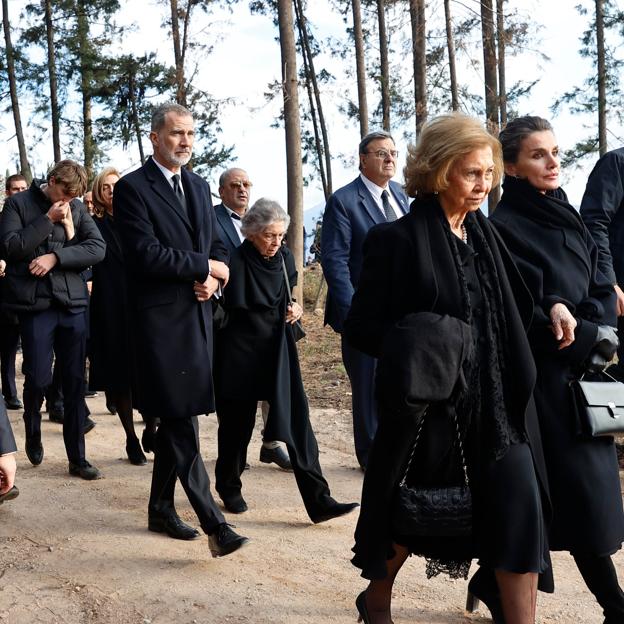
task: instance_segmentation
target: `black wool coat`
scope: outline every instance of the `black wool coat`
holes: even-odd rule
[[[414,312],[434,312],[462,319],[463,315],[460,283],[444,229],[443,215],[436,201],[425,202],[414,201],[407,216],[392,223],[379,225],[371,229],[364,244],[364,263],[360,279],[345,326],[346,339],[356,348],[379,359],[386,338],[397,323]],[[386,574],[386,559],[392,555],[392,538],[388,505],[402,475],[415,435],[415,428],[420,415],[415,413],[403,418],[398,418],[381,408],[379,424],[363,486],[361,512],[356,530],[353,562],[366,578],[384,578]],[[514,379],[513,397],[509,404],[515,408],[510,417],[520,431],[525,432],[533,455],[536,471],[544,492],[544,509],[548,511],[546,477],[538,426],[532,400],[535,370],[525,331],[531,319],[532,302],[515,267],[500,238],[484,217],[478,212],[477,217],[492,249],[498,248],[500,255],[498,271],[503,278],[501,283],[509,341],[509,353],[515,354],[509,365],[510,378]],[[441,419],[431,419],[422,449],[427,455],[425,464],[431,471],[440,470],[441,458],[448,458],[454,435],[451,423]],[[438,300],[456,302],[444,310],[439,309]]]
[[[579,377],[583,363],[594,345],[598,324],[616,325],[615,294],[611,283],[597,268],[598,250],[586,227],[564,227],[549,220],[547,210],[540,212],[529,208],[536,200],[535,189],[511,181],[514,192],[506,191],[491,218],[511,252],[534,300],[534,319],[528,335],[538,371],[535,396],[548,473],[553,511],[550,540],[551,549],[591,553],[601,555],[612,553],[619,548],[624,537],[624,518],[616,453],[612,438],[583,438],[578,433],[579,428],[568,382]],[[578,322],[574,344],[560,351],[550,327],[549,311],[556,302],[565,303]]]
[[[127,270],[129,300],[132,318],[131,333],[137,365],[136,377],[139,408],[150,417],[171,418],[185,418],[214,411],[214,399],[212,377],[212,302],[198,302],[193,291],[194,281],[206,281],[209,268],[209,258],[228,262],[228,253],[216,234],[215,217],[211,202],[209,185],[199,176],[182,168],[181,177],[188,210],[186,215],[170,185],[153,161],[149,159],[144,166],[120,179],[116,185],[113,203],[115,219],[119,232]]]
[[[90,302],[90,362],[89,381],[91,389],[117,392],[126,392],[132,389],[131,372],[133,359],[130,347],[130,332],[127,296],[126,269],[120,240],[114,219],[106,213],[103,217],[95,217],[94,220],[107,246],[104,260],[92,268],[92,288]]]

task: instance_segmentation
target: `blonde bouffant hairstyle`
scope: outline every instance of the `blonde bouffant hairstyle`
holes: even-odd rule
[[[119,178],[121,177],[117,169],[113,167],[105,167],[94,179],[91,190],[92,192],[92,199],[94,207],[94,212],[97,217],[102,218],[106,212],[106,206],[103,199],[103,187],[105,178],[110,175],[114,175]]]
[[[497,138],[490,134],[479,120],[461,113],[453,113],[436,117],[424,125],[417,144],[408,146],[408,153],[404,170],[405,189],[408,196],[413,197],[432,194],[446,190],[449,186],[448,175],[454,164],[461,158],[475,150],[487,147],[491,147],[494,163],[493,188],[500,182],[503,172],[502,148]]]

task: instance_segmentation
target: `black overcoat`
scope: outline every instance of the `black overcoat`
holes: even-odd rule
[[[129,321],[127,297],[126,270],[120,241],[115,222],[110,215],[104,213],[104,217],[95,217],[94,220],[106,244],[106,255],[103,261],[92,268],[92,286],[90,302],[90,360],[89,383],[91,389],[115,392],[126,392],[132,389],[131,364],[132,358],[129,346]]]
[[[228,262],[228,253],[216,234],[214,211],[211,202],[209,185],[197,175],[182,168],[181,175],[188,212],[184,212],[170,185],[153,161],[149,159],[144,166],[120,179],[115,188],[114,211],[127,268],[129,301],[132,317],[132,338],[136,355],[138,407],[149,416],[165,418],[185,418],[214,411],[214,401],[212,377],[212,306],[210,302],[198,302],[192,289],[195,281],[203,282],[207,279],[209,258]]]
[[[374,357],[379,357],[385,338],[397,322],[413,312],[434,312],[459,318],[463,317],[459,279],[444,229],[443,215],[438,203],[414,201],[408,215],[392,223],[379,225],[370,230],[364,246],[364,266],[345,326],[346,337],[354,347]],[[365,578],[383,578],[386,574],[386,560],[392,553],[392,538],[388,509],[392,495],[401,477],[413,442],[417,417],[410,419],[391,418],[382,411],[371,457],[375,456],[375,470],[368,469],[364,479],[361,512],[356,531],[353,563],[362,569]],[[520,431],[525,432],[532,451],[536,470],[544,492],[544,509],[548,513],[546,475],[537,421],[532,399],[535,370],[525,330],[531,319],[532,302],[519,274],[494,228],[478,213],[478,219],[491,247],[500,251],[499,272],[509,338],[509,352],[515,356],[510,364],[510,378],[514,379],[514,397],[508,403],[516,408],[510,416]],[[453,443],[453,432],[448,422],[431,419],[426,442],[421,445],[427,451],[430,467],[435,470],[440,457],[448,457],[448,446]],[[456,306],[446,310],[436,309],[437,300],[456,301]]]
[[[491,218],[508,246],[532,294],[534,302],[534,319],[528,335],[538,370],[535,395],[547,466],[553,510],[550,541],[552,550],[566,550],[608,555],[619,548],[624,537],[624,519],[616,454],[612,438],[587,439],[579,436],[569,383],[573,379],[578,377],[580,367],[594,345],[598,324],[616,325],[615,294],[612,285],[597,268],[598,250],[589,232],[584,228],[563,227],[528,209],[527,204],[535,198],[528,197],[524,203],[522,194],[505,191],[497,208]],[[577,319],[574,343],[561,351],[550,328],[549,311],[556,302],[565,303]]]

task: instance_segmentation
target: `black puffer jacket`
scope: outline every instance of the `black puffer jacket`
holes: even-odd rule
[[[0,256],[8,262],[4,282],[4,308],[18,312],[45,310],[54,301],[63,307],[70,308],[85,307],[89,301],[86,284],[80,272],[104,259],[106,245],[97,227],[81,202],[75,199],[70,202],[75,235],[71,241],[67,241],[64,229],[61,223],[53,223],[47,216],[51,203],[40,187],[41,182],[35,180],[28,190],[8,198],[5,203],[0,220]],[[57,265],[43,278],[33,276],[27,268],[32,260],[47,253],[54,253],[58,260]]]

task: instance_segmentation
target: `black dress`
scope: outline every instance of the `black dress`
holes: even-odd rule
[[[386,412],[373,448],[375,457],[365,475],[361,513],[357,528],[353,562],[367,579],[386,577],[386,559],[392,556],[391,541],[405,545],[413,553],[425,556],[428,560],[428,576],[443,571],[455,576],[467,575],[466,561],[478,556],[481,564],[518,573],[547,571],[549,564],[544,515],[549,511],[540,441],[531,396],[535,375],[520,315],[509,282],[521,283],[511,260],[481,213],[466,216],[470,243],[478,236],[480,256],[490,255],[487,269],[472,248],[454,237],[436,200],[415,200],[408,216],[396,223],[379,226],[370,231],[366,244],[363,275],[346,324],[347,337],[354,346],[379,357],[382,342],[392,326],[411,312],[429,311],[462,319],[469,312],[475,350],[466,373],[469,391],[456,410],[462,424],[473,503],[473,535],[469,538],[409,538],[393,533],[391,517],[380,513],[377,506],[387,507],[405,466],[415,432],[415,424],[396,420]],[[461,477],[454,427],[447,404],[431,404],[428,410],[420,442],[408,480],[425,485],[456,484]],[[506,335],[505,353],[492,354],[492,335]],[[527,297],[520,296],[518,300],[526,311]],[[500,367],[502,380],[489,372]],[[493,317],[499,325],[493,330]]]
[[[562,189],[544,196],[526,182],[507,177],[504,182],[502,199],[491,218],[505,240],[531,292],[535,303],[534,318],[529,334],[538,372],[535,395],[547,466],[553,509],[550,543],[553,550],[566,550],[579,554],[608,555],[619,549],[624,538],[624,519],[618,465],[613,438],[581,438],[568,383],[580,375],[583,364],[594,344],[598,324],[616,325],[615,294],[612,286],[597,268],[597,248],[575,209],[569,205]],[[549,311],[556,302],[565,303],[578,322],[572,345],[560,351],[550,327]]]

